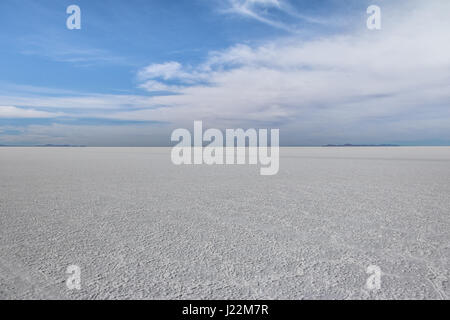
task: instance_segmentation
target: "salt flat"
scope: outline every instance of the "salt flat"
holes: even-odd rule
[[[426,147],[361,148],[281,148],[280,172],[274,176],[260,176],[258,166],[175,166],[170,162],[170,148],[0,148],[0,299],[40,299],[119,299],[248,299],[446,299],[450,297],[449,271],[450,239],[450,148]],[[67,289],[65,272],[68,265],[77,265],[81,267],[82,287],[80,291]],[[380,291],[365,288],[368,265],[378,265],[382,271]]]

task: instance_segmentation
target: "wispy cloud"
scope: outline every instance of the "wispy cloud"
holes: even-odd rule
[[[18,52],[23,55],[42,57],[52,61],[69,63],[78,65],[87,66],[102,64],[125,65],[133,65],[133,63],[123,57],[113,53],[108,50],[85,44],[81,44],[77,41],[69,41],[61,35],[55,35],[52,37],[46,37],[40,34],[35,35],[28,35],[19,39],[20,46],[22,49]]]
[[[228,7],[221,11],[225,13],[238,15],[259,21],[270,26],[290,32],[298,32],[298,28],[295,23],[290,24],[285,22],[274,14],[270,14],[271,11],[293,17],[307,23],[318,24],[325,24],[330,22],[316,17],[315,17],[299,13],[287,0],[228,0]]]
[[[18,119],[29,118],[56,118],[65,115],[61,113],[51,112],[39,111],[34,109],[26,108],[18,108],[14,106],[0,106],[0,118]]]

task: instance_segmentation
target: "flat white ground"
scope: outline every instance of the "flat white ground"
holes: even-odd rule
[[[409,298],[446,299],[450,298],[449,267],[450,245],[450,148],[282,148],[279,175],[262,177],[257,166],[175,166],[170,162],[170,148],[0,148],[0,299],[68,298],[73,299],[135,298],[156,299],[242,299],[247,298],[280,299],[405,299]],[[81,267],[82,287],[80,291],[68,291],[65,270],[70,264]],[[380,291],[365,289],[368,265],[378,265],[382,271]]]

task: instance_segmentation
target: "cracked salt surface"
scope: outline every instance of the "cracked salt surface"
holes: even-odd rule
[[[0,148],[0,299],[13,299],[261,299],[449,299],[450,285],[448,281],[450,246],[450,148],[419,147],[381,148],[281,148],[280,170],[277,176],[259,176],[258,166],[175,166],[170,162],[170,148]],[[81,290],[67,290],[65,270],[70,264],[81,267]],[[382,271],[380,290],[372,291],[365,288],[368,265],[378,265]]]

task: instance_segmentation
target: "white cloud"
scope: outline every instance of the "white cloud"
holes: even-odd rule
[[[60,113],[54,113],[42,111],[40,111],[32,109],[18,108],[13,106],[0,106],[0,118],[54,118],[64,115]]]
[[[170,61],[165,63],[159,64],[152,64],[140,70],[137,75],[139,80],[143,81],[151,79],[171,80],[175,80],[184,82],[189,83],[207,79],[208,75],[204,73],[204,71],[199,68],[195,69],[184,66],[177,62]],[[151,85],[156,83],[150,83]]]
[[[182,88],[180,86],[168,85],[158,81],[153,80],[149,80],[139,86],[141,88],[151,92],[171,91],[170,92],[178,91]]]
[[[162,79],[167,80],[171,79],[180,74],[182,67],[180,63],[171,61],[172,62],[168,62],[161,64],[154,64],[150,65],[143,69],[138,73],[138,77],[142,80],[157,78],[161,77]]]
[[[377,132],[381,136],[396,138],[401,132],[403,138],[415,131],[410,125],[415,122],[418,128],[439,128],[439,132],[446,133],[450,131],[441,125],[443,120],[450,127],[450,79],[447,74],[450,69],[450,23],[446,13],[450,11],[450,3],[432,2],[409,2],[412,6],[402,8],[396,20],[385,21],[383,30],[379,32],[366,30],[364,25],[353,33],[342,36],[334,36],[308,41],[292,37],[258,46],[237,45],[225,51],[213,53],[207,61],[191,72],[191,79],[199,74],[209,82],[178,89],[179,95],[152,97],[153,104],[171,106],[167,109],[147,110],[114,113],[111,117],[133,119],[162,119],[175,122],[186,122],[196,119],[202,119],[213,125],[254,125],[258,123],[275,123],[308,136],[317,135],[317,130],[322,130],[332,136],[343,129],[347,132],[346,136],[359,138]],[[184,74],[185,70],[180,66],[176,69]]]
[[[178,94],[153,96],[125,95],[93,95],[58,97],[20,96],[0,96],[0,104],[25,106],[36,109],[42,107],[81,112],[92,112],[91,117],[122,120],[141,120],[169,122],[172,126],[191,126],[193,120],[203,120],[206,125],[218,127],[281,127],[281,138],[290,143],[377,143],[450,137],[450,47],[450,2],[436,1],[405,1],[406,6],[383,9],[383,29],[379,31],[368,31],[363,20],[360,28],[349,34],[324,37],[306,41],[294,36],[254,46],[240,44],[219,52],[212,52],[204,62],[197,66],[185,66],[173,61],[161,64],[153,64],[139,71],[140,86],[150,91],[170,91]],[[117,127],[117,132],[126,131]]]
[[[114,110],[118,110],[130,108],[137,108],[154,107],[154,103],[150,97],[134,95],[128,95],[124,94],[120,95],[90,94],[58,96],[49,96],[34,94],[23,94],[19,96],[15,95],[0,95],[0,104],[5,105],[17,105],[30,108],[52,108],[56,110],[63,109],[68,113],[72,110],[79,112],[99,111],[100,110],[106,113]]]

